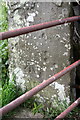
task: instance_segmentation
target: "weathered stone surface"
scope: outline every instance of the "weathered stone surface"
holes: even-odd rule
[[[16,81],[18,85],[20,85],[23,90],[27,88],[29,89],[33,87],[47,79],[56,73],[60,71],[70,64],[70,48],[71,50],[70,41],[70,24],[63,24],[65,25],[60,25],[56,27],[51,28],[42,30],[40,31],[31,33],[17,37],[9,39],[10,60],[10,67],[9,65],[10,77],[12,77],[13,71],[16,75]],[[59,19],[65,18],[69,16],[70,9],[70,5],[68,3],[64,3],[60,6],[59,7],[53,3],[31,3],[27,2],[23,3],[15,2],[17,3],[11,2],[9,4],[8,2],[9,11],[8,9],[9,19],[9,30],[19,28],[36,24],[54,20]],[[40,98],[39,101],[45,102],[45,100],[53,101],[55,97],[57,97],[61,100],[62,100],[66,99],[69,103],[69,97],[70,91],[69,87],[70,81],[70,75],[68,74],[66,75],[50,85],[37,95]]]
[[[35,114],[35,115],[28,109],[23,108],[21,107],[20,109],[16,111],[17,112],[10,117],[16,119],[16,118],[21,119],[22,118],[23,119],[30,118],[28,119],[32,118],[36,118],[34,119],[40,118],[40,119],[44,117],[42,114],[38,113]]]

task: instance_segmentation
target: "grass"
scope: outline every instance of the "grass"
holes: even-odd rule
[[[1,78],[2,82],[0,82],[1,85],[2,83],[2,87],[3,86],[5,82],[9,80],[8,73],[8,41],[6,40],[2,41],[4,40],[0,40],[0,71],[1,69],[0,74],[0,80]],[[1,0],[0,3],[1,1],[0,6],[0,32],[3,32],[7,30],[8,28],[7,12],[7,8],[5,2],[4,2]]]
[[[3,95],[2,92],[3,89],[1,88],[5,85],[6,81],[8,81],[9,80],[8,75],[8,41],[6,40],[4,41],[0,40],[0,108],[2,105],[2,101],[3,103],[2,98],[3,100],[2,95]],[[0,3],[0,32],[6,31],[8,28],[7,13],[7,8],[5,3],[1,0]]]

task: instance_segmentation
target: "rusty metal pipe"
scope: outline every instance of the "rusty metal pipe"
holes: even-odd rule
[[[48,28],[59,25],[66,23],[77,21],[79,21],[80,20],[80,16],[76,16],[67,18],[64,19],[56,20],[49,22],[47,22],[35,25],[31,26],[18,29],[5,32],[0,33],[0,40],[2,40],[6,39],[20,35],[25,34],[36,31]]]
[[[80,64],[80,60],[77,61],[71,65],[67,67],[58,73],[53,76],[47,80],[44,81],[40,84],[33,88],[29,91],[22,95],[16,99],[14,100],[10,103],[0,109],[0,116],[1,114],[4,115],[18,106],[22,103],[26,101],[26,100],[30,98],[37,93],[50,84],[59,78],[64,75],[68,72],[70,71],[74,68]]]
[[[68,113],[69,115],[69,111],[70,113],[74,108],[80,104],[80,98],[78,98],[75,102],[70,105],[67,109],[54,119],[55,120],[60,120],[64,118]]]

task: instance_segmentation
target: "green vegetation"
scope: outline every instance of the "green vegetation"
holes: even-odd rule
[[[34,107],[32,111],[34,114],[39,113],[43,114],[44,118],[48,118],[52,119],[52,120],[60,114],[70,106],[68,105],[66,100],[62,101],[59,101],[57,98],[55,101],[56,104],[53,108],[50,102],[48,105],[50,105],[48,107],[41,104],[34,104]],[[74,120],[76,120],[80,118],[80,107],[77,107],[73,109],[64,119],[65,120],[65,118],[72,120],[76,119]]]
[[[39,103],[34,102],[34,105],[32,110],[33,114],[39,113],[43,112],[42,113],[44,112],[42,110],[44,106],[41,104],[37,104]]]
[[[8,44],[7,40],[4,41],[0,40],[0,106],[2,106],[2,87],[6,84],[4,83],[8,82],[9,79],[8,74]],[[7,14],[7,9],[6,4],[2,1],[0,1],[0,32],[6,31],[8,27]]]
[[[1,39],[0,44],[0,68],[1,72],[0,70],[0,76],[1,82],[0,82],[2,85],[3,86],[5,85],[3,84],[7,83],[5,82],[9,80],[8,73],[8,41],[6,40],[2,41]],[[7,14],[7,8],[5,3],[1,1],[0,2],[1,2],[0,5],[0,32],[6,31],[8,28]]]
[[[44,113],[46,117],[51,118],[53,118],[58,115],[66,109],[67,109],[68,105],[66,100],[62,101],[60,101],[57,99],[56,98],[53,102],[53,106],[55,107],[52,107],[51,105],[47,108],[46,109]],[[54,103],[54,101],[55,101],[55,102]]]
[[[57,105],[56,107],[49,107],[45,110],[44,111],[44,117],[48,118],[53,119],[56,117],[69,107],[69,104],[68,106],[66,101],[63,101],[63,103],[59,101],[56,101]],[[77,107],[73,109],[64,119],[65,120],[65,118],[72,120],[76,119],[74,120],[76,120],[80,118],[80,108]]]
[[[5,84],[2,89],[2,106],[3,106],[9,103],[16,98],[23,94],[20,88],[16,87],[16,84],[14,80],[15,80],[15,76],[13,75],[12,81],[7,83],[7,81]]]

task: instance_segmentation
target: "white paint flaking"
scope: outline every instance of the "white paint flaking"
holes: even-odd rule
[[[68,52],[64,52],[63,55],[64,56],[68,56]]]
[[[66,101],[68,105],[70,102],[70,97],[68,97],[70,96],[66,97]]]
[[[29,22],[34,22],[34,16],[37,14],[33,13],[28,13],[29,17],[28,15],[27,20]]]
[[[58,95],[60,100],[65,100],[66,95],[65,94],[65,90],[64,85],[62,85],[56,82],[54,82],[49,86],[56,87],[54,88],[58,90]]]
[[[38,14],[40,12],[37,11],[34,13]]]
[[[60,38],[60,35],[58,34],[56,34],[56,37]]]
[[[28,0],[20,0],[20,3],[25,4],[23,3],[30,1]]]
[[[61,43],[66,43],[62,40],[60,40]]]
[[[46,71],[47,68],[45,67],[44,66],[43,71]]]
[[[24,92],[25,90],[25,81],[23,77],[24,77],[23,70],[22,72],[21,68],[18,67],[14,69],[14,73],[16,76],[16,84],[21,86],[21,88]]]
[[[28,22],[26,22],[26,26],[30,26],[30,23]]]
[[[37,37],[32,38],[35,39],[37,39]]]
[[[39,5],[37,3],[37,8],[39,8]]]
[[[41,76],[37,75],[35,76],[38,78]]]
[[[54,66],[57,70],[58,66],[56,63]]]
[[[51,67],[50,69],[52,72],[53,68],[53,67]]]
[[[43,62],[43,65],[46,65],[46,62]]]

